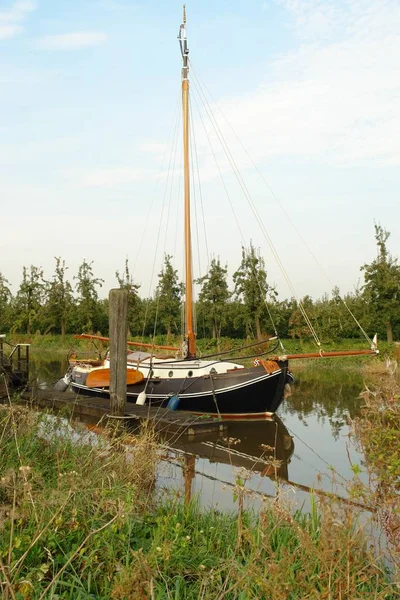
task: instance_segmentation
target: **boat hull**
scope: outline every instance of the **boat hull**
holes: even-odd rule
[[[287,361],[279,361],[279,370],[268,374],[262,366],[242,369],[236,369],[230,372],[183,379],[151,378],[138,384],[127,386],[127,402],[135,402],[141,392],[146,391],[146,405],[166,407],[172,396],[179,396],[179,402],[178,409],[197,414],[207,414],[229,418],[243,419],[250,418],[263,418],[276,412],[284,397],[286,384],[294,380],[288,371]],[[72,374],[71,387],[76,393],[94,396],[109,397],[109,388],[89,388],[85,386],[85,377],[81,374],[79,382]]]

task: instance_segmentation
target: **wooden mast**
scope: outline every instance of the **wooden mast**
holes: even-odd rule
[[[196,339],[194,330],[193,307],[193,284],[192,267],[191,244],[190,201],[190,180],[189,157],[189,87],[188,74],[189,70],[188,61],[188,52],[186,30],[186,7],[184,4],[183,9],[183,22],[180,27],[178,38],[180,42],[183,63],[182,74],[182,93],[183,127],[184,173],[184,215],[185,247],[185,291],[186,295],[185,310],[185,340],[183,353],[185,358],[191,359],[196,357]]]

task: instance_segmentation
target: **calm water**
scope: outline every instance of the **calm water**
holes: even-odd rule
[[[328,366],[317,365],[302,371],[294,372],[296,379],[291,396],[281,406],[275,419],[259,422],[232,423],[225,438],[208,437],[196,438],[196,442],[186,443],[183,438],[165,441],[169,448],[170,460],[163,462],[160,471],[160,484],[170,488],[174,487],[182,491],[190,486],[192,493],[198,495],[202,505],[222,509],[234,508],[233,487],[239,477],[246,482],[247,489],[255,492],[246,501],[256,506],[262,502],[263,495],[276,496],[278,488],[276,477],[287,483],[278,486],[295,505],[308,505],[309,495],[307,488],[314,487],[346,496],[346,482],[353,477],[349,459],[363,468],[364,458],[357,450],[350,434],[350,420],[359,414],[361,403],[359,395],[365,385],[359,370],[332,364]],[[66,359],[49,359],[41,353],[40,360],[34,356],[34,366],[43,385],[51,385],[66,372]]]

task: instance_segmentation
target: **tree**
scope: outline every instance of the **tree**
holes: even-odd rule
[[[49,328],[59,333],[64,337],[66,330],[67,320],[71,312],[73,305],[73,300],[72,287],[69,281],[66,280],[66,272],[68,268],[60,257],[55,257],[56,264],[55,273],[52,281],[48,283],[47,300],[46,313],[49,323]]]
[[[177,270],[174,270],[171,262],[172,256],[165,254],[163,270],[158,274],[159,282],[156,291],[156,310],[158,314],[158,321],[164,328],[168,336],[172,334],[172,329],[179,331],[178,322],[179,324],[181,301],[182,301],[183,285],[179,282]]]
[[[277,294],[274,288],[267,283],[267,275],[264,260],[250,242],[250,247],[248,251],[242,246],[242,260],[239,269],[234,273],[233,278],[237,298],[243,300],[245,308],[247,324],[250,329],[254,323],[258,340],[262,339],[260,320],[266,314],[266,305],[267,299],[275,302]]]
[[[141,300],[138,293],[140,285],[134,283],[133,277],[130,272],[128,259],[126,259],[124,272],[122,275],[116,270],[116,275],[120,288],[126,289],[128,293],[128,325],[131,335],[140,333],[141,311]]]
[[[98,297],[97,286],[102,287],[103,279],[94,277],[92,268],[93,262],[89,263],[84,259],[78,270],[78,275],[73,278],[77,280],[76,287],[78,293],[77,310],[76,308],[77,325],[81,331],[89,331],[98,330],[103,321],[102,309]]]
[[[382,226],[375,224],[375,238],[378,249],[378,257],[369,264],[364,264],[361,268],[364,272],[365,285],[363,287],[363,294],[370,306],[377,328],[381,327],[386,329],[387,340],[390,344],[393,340],[393,325],[399,323],[400,307],[400,267],[395,259],[389,254],[386,243],[390,235]]]
[[[43,279],[43,272],[41,268],[31,265],[29,271],[24,265],[22,282],[16,296],[14,306],[15,322],[14,327],[18,329],[24,329],[29,336],[34,331],[39,328],[41,314],[45,296],[45,283]]]
[[[304,337],[309,337],[311,334],[310,330],[303,315],[301,308],[301,306],[308,316],[309,317],[313,318],[314,308],[313,299],[307,295],[298,301],[292,298],[293,306],[293,311],[289,320],[289,333],[292,338],[299,338],[301,343]],[[299,308],[299,301],[301,305]]]
[[[220,338],[221,334],[221,328],[226,320],[226,305],[231,295],[228,288],[227,279],[227,266],[222,267],[219,259],[214,258],[211,262],[209,273],[196,282],[202,286],[198,301],[199,306],[199,310],[203,315],[205,323],[211,325],[212,339]]]
[[[289,323],[291,316],[293,312],[297,306],[295,299],[291,298],[292,299],[285,299],[279,302],[274,302],[271,306],[271,312],[276,329],[279,333],[280,337],[284,338],[289,336]]]
[[[3,333],[10,328],[10,314],[12,294],[8,286],[10,285],[9,281],[0,273],[0,333]]]

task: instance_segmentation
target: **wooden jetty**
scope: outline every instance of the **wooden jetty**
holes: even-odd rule
[[[140,423],[144,421],[150,421],[158,432],[178,434],[192,437],[207,433],[224,433],[227,429],[227,422],[211,417],[206,418],[182,411],[173,411],[169,409],[158,407],[143,406],[132,403],[125,403],[122,416],[116,417],[111,414],[111,404],[109,399],[101,398],[87,397],[69,392],[58,392],[51,389],[46,390],[36,389],[23,392],[20,397],[23,401],[28,402],[32,405],[58,412],[67,410],[75,418],[80,418],[97,422],[107,419],[113,420],[117,419],[125,421],[129,424]]]
[[[97,423],[106,419],[116,419],[132,424],[150,421],[156,431],[170,434],[185,435],[192,438],[197,435],[213,433],[221,434],[227,430],[227,424],[219,419],[210,417],[199,416],[183,411],[174,411],[167,408],[155,407],[126,402],[126,364],[128,295],[125,289],[110,289],[109,298],[110,360],[110,398],[96,398],[77,395],[71,392],[60,392],[53,389],[27,388],[19,396],[21,400],[27,402],[30,406],[43,408],[58,412],[67,411],[73,418],[93,421]],[[7,358],[8,380],[3,392],[0,388],[0,400],[3,394],[8,402],[8,388],[20,388],[29,382],[29,344],[18,344]],[[4,334],[0,338],[0,366],[5,370],[6,359],[3,350]],[[16,370],[13,370],[10,360],[16,355]],[[23,347],[26,355],[21,352]]]

